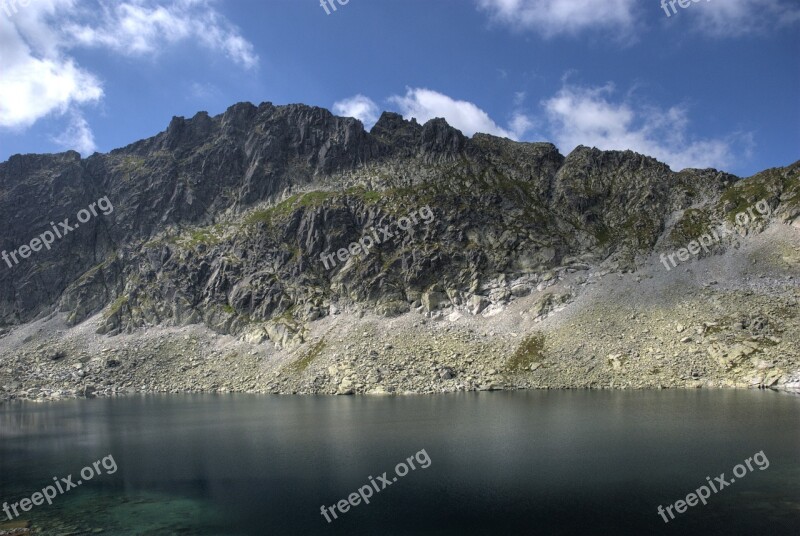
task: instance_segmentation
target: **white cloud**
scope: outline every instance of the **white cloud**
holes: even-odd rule
[[[108,48],[119,54],[130,56],[142,56],[155,55],[166,46],[185,41],[194,41],[211,50],[224,53],[235,62],[246,68],[258,65],[258,56],[254,53],[252,44],[245,40],[234,26],[214,8],[208,0],[176,0],[166,5],[142,0],[135,0],[110,6],[102,5],[102,15],[98,21],[80,22],[69,22],[64,29],[77,45]]]
[[[691,16],[695,18],[695,28],[699,31],[715,37],[734,37],[742,35],[769,31],[777,27],[794,25],[800,22],[800,7],[795,0],[726,0],[707,3],[701,2],[692,9]]]
[[[82,152],[92,152],[95,146],[90,128],[80,111],[81,107],[100,102],[104,96],[103,85],[98,76],[80,65],[71,54],[76,47],[96,47],[118,54],[130,56],[156,55],[160,50],[183,41],[199,43],[203,47],[225,54],[234,62],[248,69],[259,62],[252,46],[213,6],[211,0],[173,0],[169,2],[158,2],[154,0],[133,0],[116,4],[92,2],[90,6],[71,0],[35,0],[24,6],[17,4],[15,12],[9,5],[10,14],[0,11],[0,74],[0,128],[24,129],[50,114],[73,114],[71,125],[66,132],[54,138],[59,144],[76,148]]]
[[[493,20],[519,30],[532,30],[547,38],[562,34],[576,34],[582,31],[594,29],[612,30],[617,33],[629,30],[634,22],[635,0],[477,0],[478,8],[488,12]]]
[[[59,35],[44,21],[58,9],[71,7],[71,1],[45,1],[41,3],[33,3],[26,7],[17,6],[18,11],[0,25],[0,73],[0,127],[16,129],[25,128],[54,111],[63,113],[72,106],[96,102],[103,96],[102,84],[94,75],[76,65],[75,61],[59,52]]]
[[[0,80],[0,127],[17,128],[25,128],[54,111],[62,113],[74,105],[96,102],[103,96],[103,90],[99,81],[90,73],[77,67],[70,58],[41,59],[28,55],[17,62],[2,61],[3,76]]]
[[[53,139],[55,143],[65,149],[70,149],[75,150],[85,156],[89,156],[97,150],[93,134],[86,121],[79,113],[73,112],[70,123],[67,129],[61,134]]]
[[[665,110],[644,106],[636,106],[629,101],[614,102],[610,99],[614,92],[613,84],[601,87],[589,88],[566,85],[556,95],[542,103],[549,122],[549,127],[556,144],[567,154],[579,145],[593,146],[603,150],[632,150],[658,159],[676,170],[689,167],[704,168],[708,167],[727,168],[735,162],[735,146],[741,144],[746,146],[751,142],[747,135],[733,135],[723,139],[694,139],[688,135],[688,112],[684,106],[675,106]]]
[[[203,83],[194,81],[196,82],[191,83],[188,89],[188,93],[195,99],[203,101],[211,99],[221,99],[224,95],[217,86],[209,82]]]
[[[443,118],[452,126],[461,130],[464,135],[471,136],[478,132],[491,134],[516,140],[520,138],[531,125],[530,120],[522,114],[517,114],[512,120],[512,124],[508,129],[501,127],[491,119],[487,113],[471,102],[456,100],[446,95],[432,90],[421,88],[408,88],[404,96],[390,96],[389,101],[396,105],[405,119],[416,118],[421,124],[435,118]]]
[[[352,97],[338,101],[334,104],[333,109],[334,114],[346,117],[352,117],[361,121],[367,130],[371,129],[378,119],[380,111],[376,103],[364,95],[359,94]]]

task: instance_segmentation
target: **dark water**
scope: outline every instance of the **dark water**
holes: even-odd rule
[[[800,526],[800,398],[771,392],[612,392],[572,391],[568,392],[492,393],[410,397],[161,396],[0,406],[0,501],[16,502],[51,483],[54,476],[78,475],[82,467],[111,454],[118,468],[114,474],[102,474],[24,515],[48,535],[105,529],[103,534],[291,534],[447,535],[454,534],[704,534],[797,534]],[[768,469],[753,471],[665,525],[656,508],[675,502],[723,472],[729,480],[733,467],[761,450],[769,461]],[[340,501],[385,471],[391,479],[397,464],[423,449],[430,458],[430,466],[420,467],[349,511],[327,524],[319,508]]]

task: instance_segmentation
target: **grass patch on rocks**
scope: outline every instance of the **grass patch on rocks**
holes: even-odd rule
[[[541,334],[537,334],[526,337],[522,342],[508,362],[506,367],[511,371],[518,371],[530,369],[532,365],[542,362],[545,358],[544,347],[545,349],[545,336]]]
[[[305,193],[298,193],[291,196],[273,207],[252,212],[244,218],[244,225],[247,226],[255,225],[260,223],[269,224],[287,217],[297,210],[302,209],[313,209],[323,205],[330,199],[336,196],[336,192],[324,191],[314,191]]]
[[[128,296],[119,296],[113,303],[110,307],[105,315],[104,314],[105,319],[108,319],[119,313],[122,308],[128,304],[129,300]]]
[[[290,372],[299,374],[306,370],[313,361],[320,356],[326,346],[325,339],[323,338],[311,348],[307,354],[287,367]]]
[[[673,244],[681,245],[689,241],[697,239],[701,235],[711,232],[714,228],[711,216],[707,211],[696,209],[687,209],[679,221],[675,224],[670,237]]]

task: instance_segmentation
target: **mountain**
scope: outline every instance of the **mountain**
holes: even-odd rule
[[[755,386],[794,389],[800,380],[797,304],[800,269],[800,162],[743,179],[712,169],[678,171],[642,154],[579,147],[565,157],[550,143],[522,143],[483,134],[468,138],[439,118],[422,125],[387,112],[368,133],[359,121],[309,106],[238,103],[216,118],[202,112],[189,119],[174,117],[164,132],[107,154],[16,155],[0,165],[0,247],[7,255],[0,266],[0,397],[41,398],[140,391],[216,391],[388,393],[536,387],[636,387]]]

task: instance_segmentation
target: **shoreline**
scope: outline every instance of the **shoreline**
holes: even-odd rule
[[[46,404],[64,401],[156,396],[189,395],[238,395],[296,397],[321,397],[325,398],[342,396],[375,398],[392,397],[420,397],[458,394],[535,392],[542,391],[613,391],[617,392],[646,391],[755,391],[800,396],[800,385],[766,387],[689,385],[679,386],[644,387],[579,386],[537,387],[498,386],[490,389],[480,389],[431,392],[370,392],[345,394],[331,393],[301,393],[258,391],[207,391],[203,390],[151,391],[102,393],[93,393],[90,397],[78,394],[32,398],[12,394],[10,398],[0,399],[0,406],[18,403]]]

